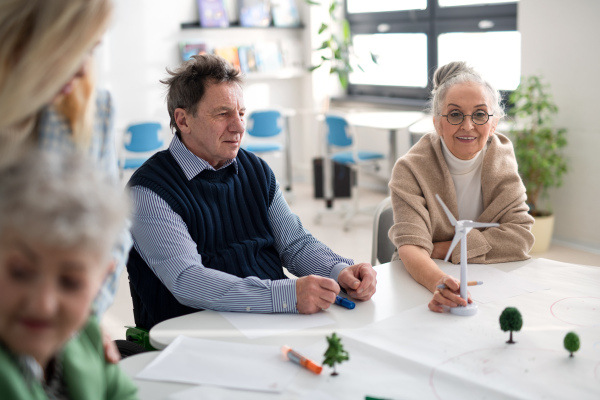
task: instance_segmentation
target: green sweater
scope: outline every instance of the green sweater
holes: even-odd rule
[[[120,369],[118,365],[108,364],[105,360],[101,334],[95,318],[91,318],[83,329],[74,338],[69,341],[63,350],[63,376],[69,397],[73,400],[100,399],[137,399],[137,389],[131,381]],[[25,380],[13,358],[4,349],[0,348],[0,398],[15,400],[19,399],[46,400],[47,396],[39,383],[28,384]]]

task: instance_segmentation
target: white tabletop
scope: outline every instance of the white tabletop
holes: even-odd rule
[[[381,320],[428,301],[431,295],[427,289],[415,283],[404,268],[401,262],[397,261],[376,266],[377,276],[377,291],[369,302],[357,302],[355,310],[350,310],[337,306],[331,307],[325,312],[336,321],[335,325],[329,325],[322,328],[312,328],[307,332],[298,332],[280,337],[271,337],[252,339],[248,339],[219,313],[208,310],[167,320],[155,325],[150,331],[150,342],[156,349],[163,349],[179,335],[209,339],[214,339],[247,343],[278,344],[282,345],[289,342],[292,336],[300,344],[309,344],[313,342],[313,337],[328,334],[333,330],[343,328],[351,329],[365,326],[373,322]]]
[[[276,336],[248,339],[218,313],[206,311],[172,319],[157,325],[150,332],[152,345],[165,347],[179,335],[215,340],[254,344],[289,345],[295,348],[317,349],[312,354],[321,354],[326,347],[325,336],[337,331],[350,355],[350,361],[339,366],[340,376],[330,377],[328,367],[318,376],[302,369],[283,393],[250,392],[209,386],[197,386],[198,395],[211,399],[316,399],[364,399],[366,395],[387,398],[447,399],[460,397],[471,398],[565,398],[570,390],[577,399],[599,399],[600,393],[600,269],[548,261],[541,265],[531,260],[513,263],[496,264],[492,266],[517,278],[539,283],[548,289],[482,304],[476,317],[457,317],[450,314],[436,314],[426,310],[431,294],[412,279],[399,261],[376,266],[378,283],[377,290],[371,301],[358,303],[353,311],[334,306],[325,312],[335,320],[335,324]],[[515,334],[518,345],[503,344],[509,335],[499,329],[498,317],[505,306],[517,306],[524,316],[524,330]],[[164,399],[173,393],[195,387],[187,384],[137,380],[141,399]],[[133,377],[160,353],[154,352],[130,357],[120,362],[126,373]],[[575,330],[583,338],[580,353],[571,359],[562,347],[562,339],[568,330]],[[478,333],[462,341],[451,332],[464,332],[466,328]],[[473,365],[472,377],[459,375]],[[435,355],[438,348],[449,353]],[[505,360],[507,353],[517,358]],[[456,354],[451,353],[456,340]],[[421,339],[418,332],[425,332]]]
[[[424,113],[416,111],[376,111],[374,112],[355,112],[347,114],[346,117],[349,123],[355,126],[367,127],[372,128],[389,130],[393,130],[405,128],[422,119],[425,115]]]

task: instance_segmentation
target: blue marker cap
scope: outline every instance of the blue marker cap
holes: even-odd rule
[[[338,295],[336,297],[335,304],[336,304],[349,309],[354,309],[355,307],[355,303],[350,300],[347,299]]]

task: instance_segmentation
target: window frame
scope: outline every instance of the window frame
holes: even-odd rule
[[[377,30],[380,24],[388,24],[390,29],[384,33],[425,33],[427,37],[427,68],[428,84],[426,88],[420,88],[401,86],[359,85],[350,83],[346,91],[347,97],[382,103],[394,103],[412,105],[425,104],[429,96],[432,86],[431,82],[438,63],[437,50],[438,35],[446,33],[457,32],[486,32],[517,31],[517,3],[510,3],[448,7],[440,7],[437,0],[427,0],[427,10],[394,11],[350,14],[346,4],[344,8],[345,17],[350,25],[351,35],[383,33]],[[493,20],[494,26],[488,29],[481,29],[478,25],[481,20]]]

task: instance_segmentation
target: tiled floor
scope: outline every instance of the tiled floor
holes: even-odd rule
[[[357,215],[353,221],[350,231],[344,231],[342,219],[338,216],[333,214],[324,214],[319,225],[314,221],[318,212],[324,209],[324,201],[313,199],[313,190],[309,184],[295,184],[292,196],[287,196],[291,209],[298,215],[305,226],[313,235],[328,245],[336,252],[347,257],[353,258],[356,262],[369,262],[371,255],[372,225],[372,217],[368,215]],[[127,275],[123,274],[114,304],[107,312],[103,319],[103,325],[115,340],[124,338],[125,325],[134,325],[133,319],[131,299],[128,286]],[[534,257],[586,265],[600,266],[600,254],[594,254],[561,246],[554,245],[545,253],[535,254]],[[375,192],[362,189],[360,193],[360,206],[375,206],[387,195],[383,193]],[[338,208],[349,202],[345,201],[337,201],[334,208]]]

